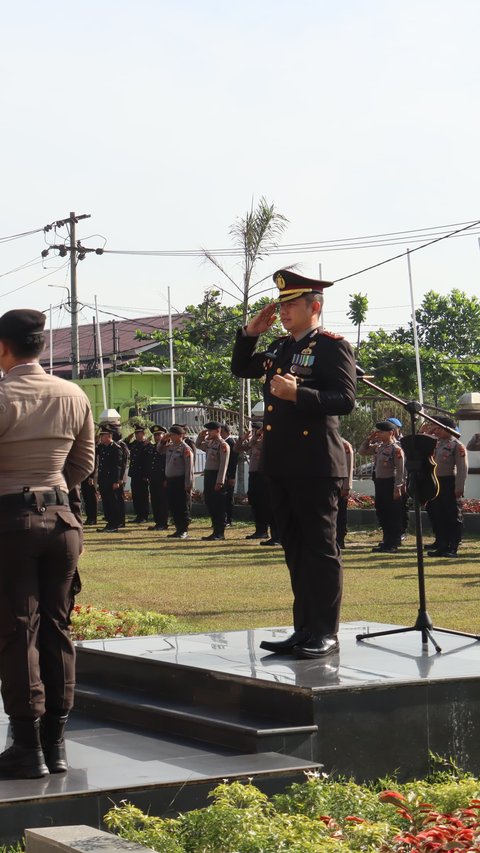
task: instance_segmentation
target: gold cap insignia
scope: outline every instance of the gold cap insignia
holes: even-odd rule
[[[285,281],[282,275],[278,275],[276,278],[276,283],[279,290],[283,290],[285,287]]]

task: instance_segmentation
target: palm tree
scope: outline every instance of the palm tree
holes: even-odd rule
[[[205,258],[215,266],[229,281],[237,293],[241,296],[242,308],[242,324],[246,324],[248,316],[248,304],[253,289],[258,282],[252,282],[253,273],[257,262],[268,256],[270,250],[278,246],[278,240],[287,226],[288,220],[275,210],[274,204],[269,204],[262,195],[255,209],[252,202],[252,206],[245,216],[237,219],[230,228],[230,234],[235,248],[241,251],[242,257],[242,284],[238,284],[229,274],[215,256],[205,249],[203,253]],[[243,435],[245,423],[245,395],[246,383],[245,379],[240,379],[239,429]],[[238,483],[241,491],[242,484]],[[234,295],[230,292],[226,291],[230,295]]]
[[[357,328],[357,336],[356,355],[358,356],[360,345],[360,337],[361,325],[365,322],[368,308],[368,300],[367,296],[360,293],[350,294],[349,309],[347,316]]]

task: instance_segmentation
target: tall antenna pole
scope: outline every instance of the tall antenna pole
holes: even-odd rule
[[[170,374],[171,408],[172,406],[172,423],[175,423],[176,419],[175,410],[175,393],[174,372],[173,349],[173,342],[172,319],[171,312],[170,289],[169,285],[167,289],[168,297],[168,308],[169,350]]]
[[[407,260],[409,281],[411,302],[412,318],[412,323],[415,354],[418,390],[419,398],[419,402],[423,404],[423,392],[421,371],[419,347],[418,342],[416,317],[413,286],[410,257],[410,250],[407,248]]]

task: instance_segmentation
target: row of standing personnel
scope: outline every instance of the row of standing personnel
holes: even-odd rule
[[[372,551],[396,553],[408,526],[408,497],[406,489],[406,478],[405,455],[400,443],[401,422],[394,417],[377,423],[375,429],[364,441],[358,449],[359,455],[374,455],[375,504],[378,520],[383,532],[383,539]],[[468,460],[466,447],[443,427],[425,422],[421,428],[421,432],[429,434],[437,439],[433,460],[435,464],[433,475],[438,482],[437,496],[425,504],[435,538],[431,545],[426,546],[429,556],[455,558],[462,538],[463,516],[461,500],[463,496],[468,469]],[[450,417],[439,416],[435,419],[445,427],[456,429],[455,422]]]

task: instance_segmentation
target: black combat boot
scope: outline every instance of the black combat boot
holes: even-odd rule
[[[49,771],[46,764],[40,741],[40,719],[24,720],[10,718],[13,738],[13,744],[0,755],[0,777],[12,779],[33,778],[40,778],[48,775]]]
[[[50,773],[62,773],[67,771],[67,762],[64,735],[64,729],[69,715],[55,715],[47,712],[42,718],[41,723],[41,741],[46,763]]]

